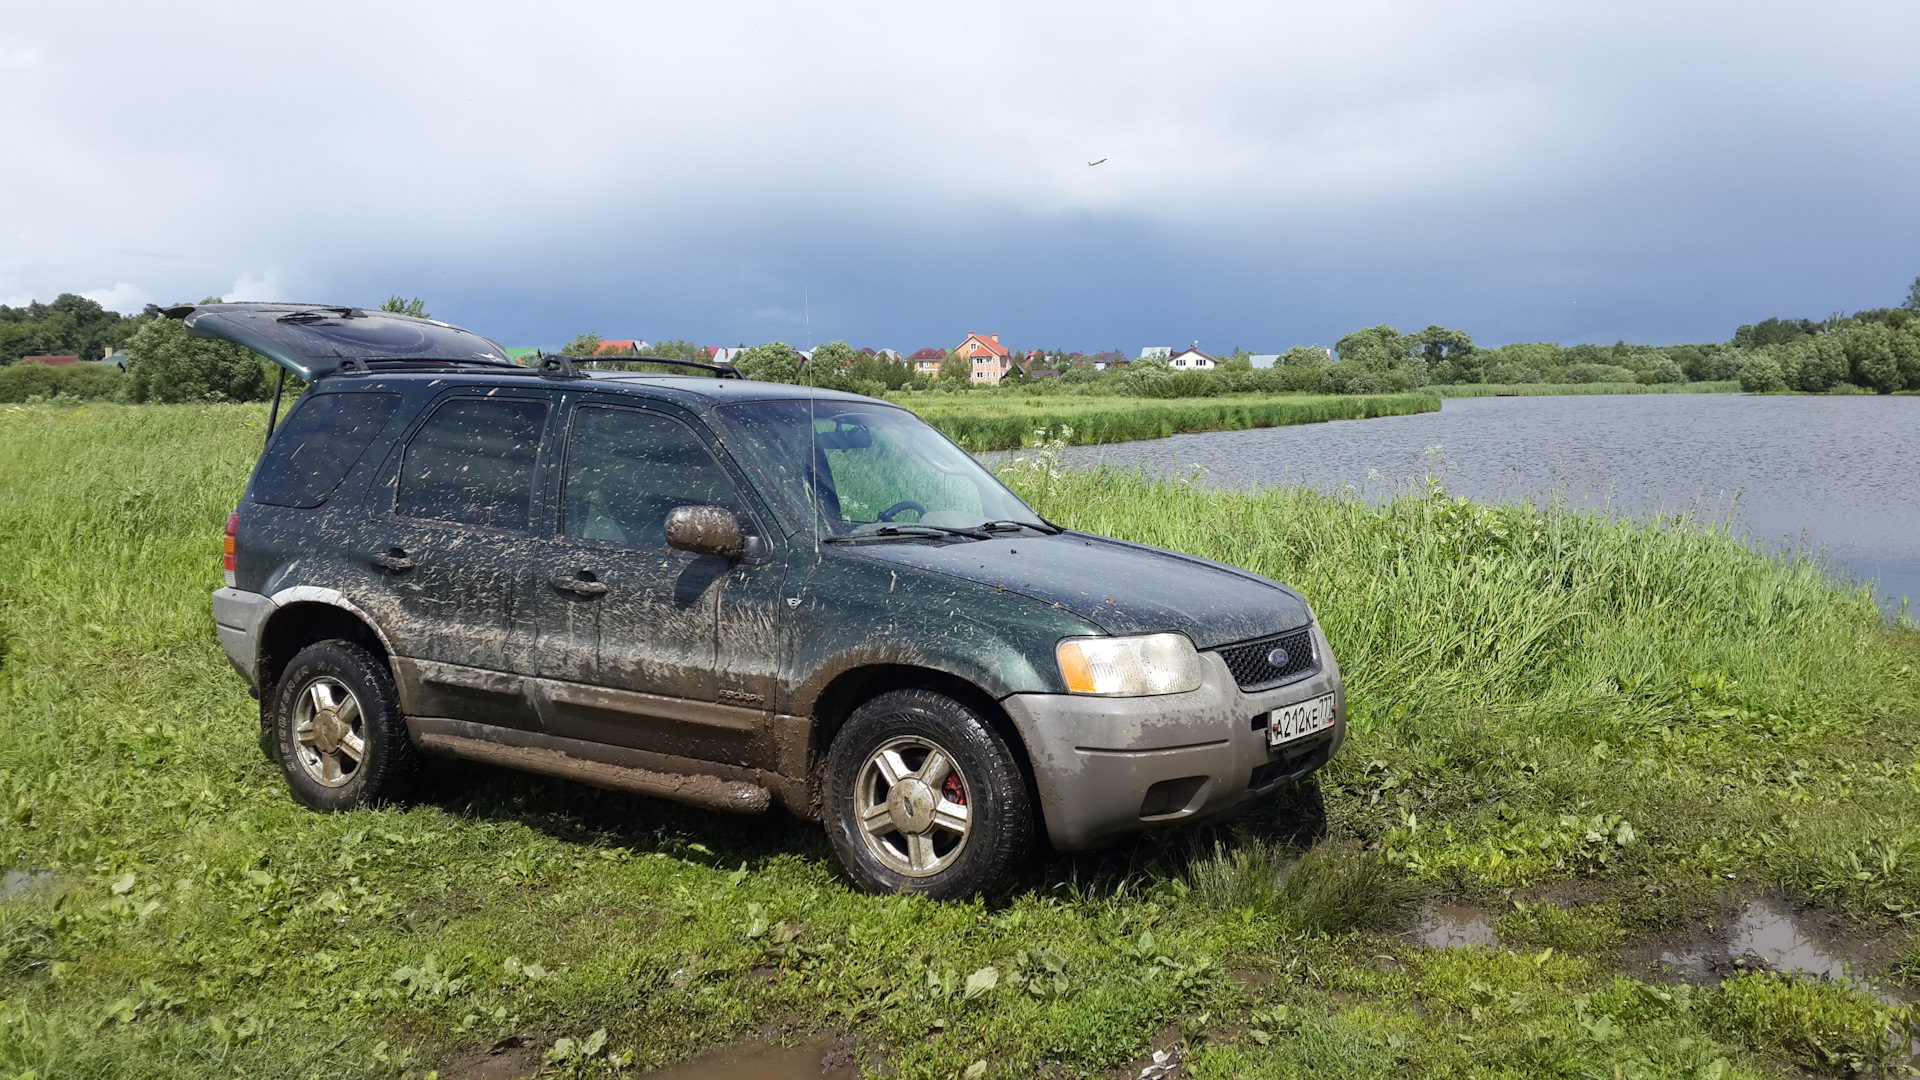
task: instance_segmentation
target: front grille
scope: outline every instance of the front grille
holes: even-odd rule
[[[1223,647],[1218,650],[1240,688],[1246,691],[1263,690],[1302,678],[1320,670],[1309,627],[1270,637]],[[1284,662],[1277,665],[1271,662],[1270,655],[1277,648],[1286,653]]]

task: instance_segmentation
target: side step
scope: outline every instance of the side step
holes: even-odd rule
[[[771,793],[766,787],[746,781],[725,779],[708,775],[666,772],[593,760],[542,747],[510,744],[415,728],[413,740],[424,751],[577,781],[605,788],[653,796],[723,811],[752,814],[765,812],[771,805]]]

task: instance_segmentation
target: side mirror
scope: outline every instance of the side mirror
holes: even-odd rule
[[[669,547],[701,555],[712,555],[735,560],[746,554],[746,544],[738,517],[730,510],[716,505],[689,505],[674,508],[665,518],[665,537]]]

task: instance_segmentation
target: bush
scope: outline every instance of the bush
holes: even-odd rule
[[[1169,374],[1163,378],[1142,384],[1140,391],[1142,396],[1158,398],[1185,398],[1217,396],[1226,392],[1228,388],[1225,378],[1209,372],[1195,371],[1181,371]]]
[[[119,393],[124,377],[116,367],[93,363],[80,363],[58,366],[35,363],[16,363],[0,370],[0,403],[18,403],[33,398],[61,398],[77,400],[111,399]]]
[[[268,375],[269,364],[252,351],[228,342],[190,337],[180,321],[161,318],[146,321],[129,341],[126,395],[130,401],[160,403],[261,401],[271,396],[274,380]]]
[[[776,342],[755,346],[740,353],[732,362],[746,379],[790,383],[797,383],[802,364],[802,357],[785,342]]]
[[[1634,381],[1644,385],[1671,384],[1686,383],[1688,379],[1678,364],[1669,358],[1661,357],[1636,374]]]
[[[1779,364],[1773,357],[1766,355],[1754,355],[1749,357],[1739,370],[1739,380],[1742,390],[1749,393],[1762,393],[1784,391],[1787,385]]]
[[[1598,383],[1619,383],[1636,381],[1633,372],[1625,368],[1602,364],[1579,363],[1568,366],[1561,377],[1561,381],[1575,384]]]

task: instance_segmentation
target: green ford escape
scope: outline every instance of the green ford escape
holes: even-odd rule
[[[959,897],[993,885],[1044,835],[1059,850],[1085,849],[1140,829],[1204,820],[1239,808],[1325,765],[1345,735],[1339,669],[1306,601],[1285,586],[1224,564],[1060,528],[1044,520],[970,456],[906,410],[865,397],[743,380],[723,365],[680,364],[687,374],[579,371],[561,357],[519,367],[494,342],[443,323],[344,306],[222,303],[173,309],[192,334],[243,343],[313,384],[271,436],[227,531],[226,585],[213,595],[222,645],[261,700],[262,734],[300,802],[337,811],[400,796],[421,753],[464,758],[746,814],[783,809],[823,823],[851,878],[863,889]]]

